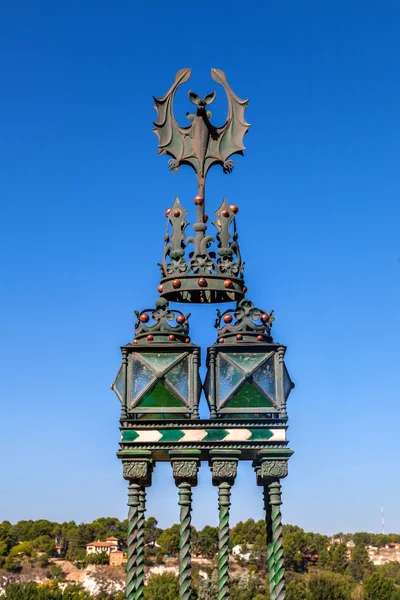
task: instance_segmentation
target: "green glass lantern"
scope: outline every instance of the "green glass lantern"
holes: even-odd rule
[[[188,320],[189,315],[184,315],[179,311],[168,310],[168,302],[161,298],[155,310],[138,313],[135,328],[135,337],[133,343],[122,347],[122,365],[112,386],[122,405],[122,411],[125,416],[143,419],[199,418],[198,408],[201,386],[199,374],[200,358],[200,348],[190,343]]]
[[[294,385],[284,363],[285,347],[274,342],[270,334],[273,317],[273,313],[268,314],[258,309],[248,300],[241,300],[235,310],[227,310],[222,316],[219,312],[216,326],[219,334],[218,343],[208,348],[207,361],[208,372],[204,386],[212,418],[225,415],[242,417],[270,417],[287,418],[286,401]]]

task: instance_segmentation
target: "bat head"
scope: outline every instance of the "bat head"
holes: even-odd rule
[[[188,95],[190,100],[193,104],[197,105],[197,114],[199,115],[203,114],[206,110],[206,106],[210,104],[214,101],[216,97],[216,93],[214,92],[205,96],[203,100],[196,94],[191,91],[189,91]]]

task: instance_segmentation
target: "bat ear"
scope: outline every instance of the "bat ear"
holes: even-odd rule
[[[215,99],[216,97],[216,92],[214,92],[205,96],[204,100],[207,105],[211,104]]]
[[[201,99],[200,98],[197,94],[194,93],[190,90],[188,93],[189,98],[190,100],[193,104],[198,105]]]

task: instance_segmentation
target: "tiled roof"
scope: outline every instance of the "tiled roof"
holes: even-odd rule
[[[96,541],[88,544],[85,546],[105,547],[114,546],[115,544],[111,542],[107,541],[104,542],[100,541]]]

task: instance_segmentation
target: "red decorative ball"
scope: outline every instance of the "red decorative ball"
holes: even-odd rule
[[[149,320],[149,315],[146,313],[144,313],[140,315],[139,320],[143,323],[147,323]]]
[[[181,211],[177,209],[176,209],[173,214],[174,214],[175,217],[179,217],[181,215]]]
[[[181,281],[179,279],[175,279],[172,281],[172,285],[174,289],[179,289],[181,286]]]
[[[176,339],[174,334],[170,334],[168,337],[168,338],[170,341],[174,341]]]
[[[264,339],[262,335],[258,335],[256,339],[258,340],[256,341],[263,341]]]
[[[185,339],[185,343],[190,343],[190,341],[191,341],[189,337],[188,337],[186,338]]]
[[[242,341],[243,337],[241,334],[237,334],[236,337],[236,339],[240,341],[241,339]]]
[[[157,289],[160,294],[163,290],[163,286],[160,284]]]
[[[195,197],[194,200],[195,205],[203,205],[204,201],[204,197],[199,195]]]
[[[223,338],[219,338],[218,341],[218,343],[224,343],[225,341],[225,339]]]
[[[181,324],[185,323],[186,320],[184,316],[182,315],[178,315],[178,317],[176,319],[177,323]]]
[[[229,324],[230,323],[231,323],[233,319],[232,315],[228,314],[226,315],[225,315],[223,319],[225,323]]]
[[[248,290],[249,289],[245,286],[243,286],[242,290],[244,294],[246,294]]]
[[[238,206],[234,204],[231,204],[229,207],[231,211],[235,214],[237,214],[239,210]]]
[[[165,211],[165,215],[167,218],[171,210],[171,208],[167,208]]]
[[[269,315],[267,313],[263,313],[260,318],[261,320],[264,324],[268,322],[269,318]]]
[[[229,211],[228,211],[225,209],[221,211],[221,215],[226,218],[229,217]]]
[[[232,288],[233,286],[232,280],[228,279],[224,281],[224,287],[227,288]]]
[[[133,344],[136,344],[134,345],[138,344],[138,340],[136,339],[134,339],[133,342]]]
[[[204,214],[203,217],[203,222],[206,223],[207,223],[208,219],[209,219],[208,215]]]
[[[199,278],[197,282],[199,287],[207,287],[207,281],[204,277],[200,277],[202,278]]]
[[[153,341],[154,339],[153,334],[152,336],[151,334],[147,336],[147,341]]]

